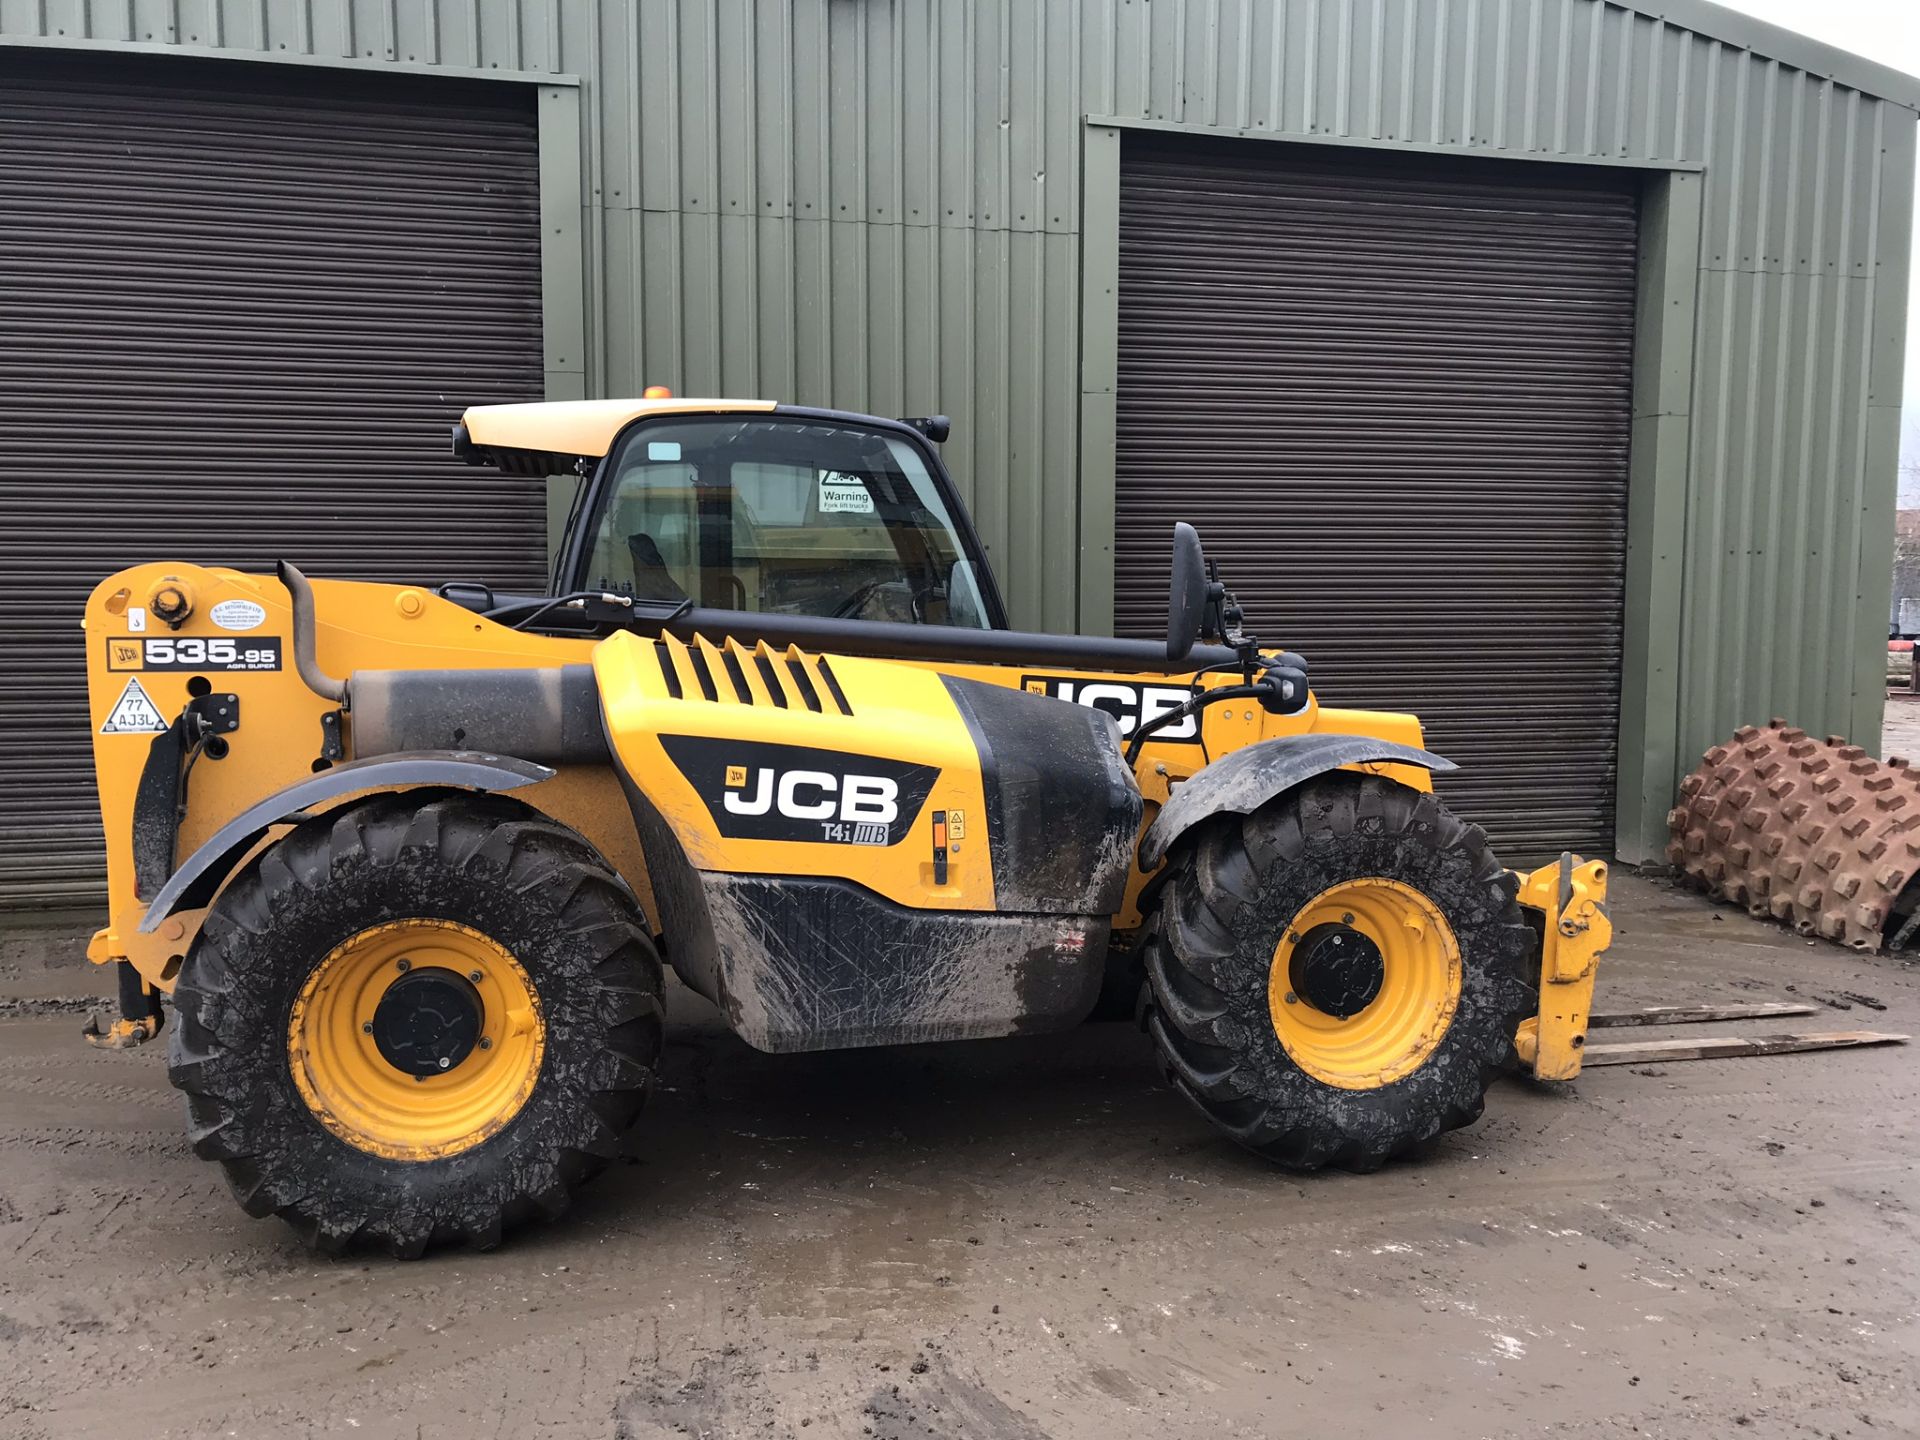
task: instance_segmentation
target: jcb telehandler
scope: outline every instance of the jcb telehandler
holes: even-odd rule
[[[186,1095],[193,1148],[221,1165],[250,1214],[281,1214],[324,1250],[367,1241],[408,1256],[444,1240],[492,1246],[518,1222],[563,1211],[573,1190],[620,1151],[657,1071],[663,960],[752,1046],[779,1052],[1033,1033],[1073,1026],[1122,993],[1174,1087],[1238,1143],[1289,1168],[1370,1168],[1478,1115],[1491,1077],[1516,1059],[1549,1079],[1577,1072],[1597,959],[1607,942],[1604,866],[1573,859],[1520,878],[1433,796],[1417,719],[1320,706],[1299,656],[1259,646],[1188,526],[1175,527],[1166,643],[1014,632],[939,454],[945,419],[898,421],[762,402],[653,399],[473,407],[453,432],[456,456],[535,477],[572,470],[584,478],[549,595],[340,582],[159,562],[125,569],[94,590],[84,615],[98,786],[109,849],[111,911],[89,954],[120,966],[122,1017],[97,1040],[127,1045],[159,1031],[161,991],[172,994],[171,1079]]]

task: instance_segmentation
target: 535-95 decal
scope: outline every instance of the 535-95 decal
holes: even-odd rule
[[[281,669],[281,643],[278,637],[233,636],[217,637],[132,636],[107,638],[109,671],[273,671]]]

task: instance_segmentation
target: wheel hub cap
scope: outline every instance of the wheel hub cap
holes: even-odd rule
[[[484,1009],[478,990],[464,975],[439,967],[409,969],[389,986],[376,1008],[371,1023],[375,1045],[388,1064],[408,1075],[425,1076],[444,1073],[461,1064],[473,1051],[483,1032]]]
[[[286,1034],[288,1067],[300,1096],[316,1119],[337,1137],[364,1152],[395,1160],[431,1161],[472,1149],[505,1127],[528,1101],[542,1070],[546,1036],[540,1001],[531,976],[506,947],[476,929],[447,920],[423,917],[377,924],[342,941],[317,963],[291,1005]]]
[[[1343,1020],[1359,1014],[1378,997],[1386,975],[1381,949],[1365,933],[1340,923],[1321,924],[1305,935],[1295,949],[1289,966],[1292,986],[1298,997],[1319,1011]]]
[[[1275,1035],[1291,1060],[1308,1075],[1336,1089],[1367,1090],[1389,1085],[1418,1069],[1444,1040],[1461,996],[1464,972],[1459,942],[1435,900],[1403,881],[1382,876],[1359,876],[1331,885],[1302,906],[1279,935],[1268,976],[1268,1004]]]

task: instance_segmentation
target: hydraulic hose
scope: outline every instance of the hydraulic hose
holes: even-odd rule
[[[276,567],[278,577],[289,593],[293,620],[292,649],[296,668],[301,679],[315,694],[344,708],[349,708],[349,684],[347,680],[330,676],[320,668],[316,656],[315,621],[315,604],[310,582],[296,567],[281,560]]]

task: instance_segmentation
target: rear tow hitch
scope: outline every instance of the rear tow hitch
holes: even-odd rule
[[[103,1028],[97,1015],[90,1015],[83,1028],[83,1036],[88,1043],[97,1047],[118,1050],[132,1049],[157,1037],[164,1027],[164,1013],[159,992],[149,987],[132,963],[123,960],[116,963],[119,994],[118,999],[119,1017]]]

